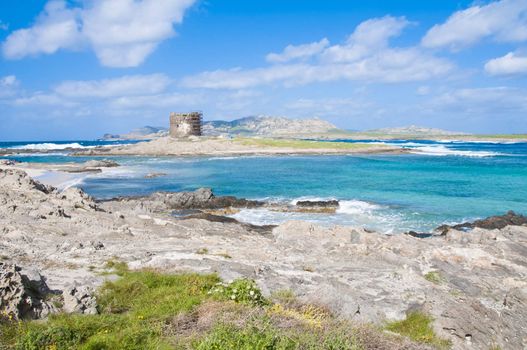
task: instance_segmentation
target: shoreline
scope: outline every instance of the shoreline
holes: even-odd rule
[[[170,214],[177,208],[197,208],[249,207],[261,204],[231,197],[216,197],[207,191],[179,193],[158,193],[138,198],[121,198],[98,203],[77,188],[71,188],[61,192],[36,182],[23,172],[8,166],[0,166],[0,222],[3,237],[0,254],[11,262],[25,268],[36,269],[47,278],[48,285],[55,290],[67,290],[67,285],[98,287],[111,277],[102,273],[108,261],[120,261],[135,269],[154,269],[169,272],[219,273],[221,278],[228,281],[238,278],[253,278],[266,296],[277,290],[292,290],[302,302],[323,305],[340,317],[354,321],[381,324],[387,320],[403,320],[409,310],[419,310],[428,314],[434,319],[433,327],[438,335],[451,341],[455,349],[466,348],[466,334],[470,334],[473,347],[487,348],[492,344],[520,348],[525,344],[524,334],[527,309],[522,307],[527,301],[527,262],[523,252],[527,247],[527,226],[515,216],[493,217],[483,222],[490,227],[471,226],[470,232],[465,232],[465,226],[445,227],[441,234],[426,238],[407,234],[385,235],[355,227],[336,226],[327,228],[301,221],[289,221],[275,227],[255,228],[230,220],[220,220],[216,214],[178,218]]]

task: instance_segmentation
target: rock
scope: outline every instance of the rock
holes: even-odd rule
[[[107,167],[117,167],[120,165],[116,162],[111,160],[104,159],[102,160],[91,160],[84,163],[84,167],[96,168]]]
[[[318,207],[325,208],[335,208],[339,207],[339,201],[335,200],[321,201],[311,201],[307,200],[305,201],[299,201],[295,204],[299,207],[308,208]]]
[[[150,173],[146,175],[145,178],[149,179],[152,178],[162,177],[168,175],[165,173]]]
[[[0,169],[0,186],[4,186],[7,188],[16,187],[23,190],[37,190],[43,193],[48,194],[56,190],[53,186],[47,186],[39,182],[34,180],[30,177],[23,171],[15,169]]]
[[[160,192],[154,194],[149,197],[150,200],[155,202],[158,201],[163,203],[170,209],[215,209],[231,207],[240,207],[249,208],[263,206],[263,202],[241,199],[231,196],[224,196],[216,197],[210,188],[201,188],[193,192],[164,193]]]
[[[465,231],[469,229],[480,228],[488,230],[502,229],[509,225],[514,226],[522,226],[527,225],[527,217],[519,214],[517,214],[513,211],[508,211],[506,214],[498,216],[492,216],[481,220],[477,220],[473,222],[467,222],[451,226],[447,225],[443,225],[436,228],[436,231],[441,232],[444,236],[450,229],[454,229],[460,231]]]
[[[22,272],[21,268],[13,264],[0,262],[0,313],[9,315],[9,318],[18,320],[23,319],[38,319],[47,317],[49,314],[58,311],[56,307],[47,301],[50,294],[55,294],[48,287],[44,279],[38,272],[29,270]]]
[[[64,311],[69,313],[88,314],[98,314],[96,298],[93,295],[92,289],[86,286],[68,286],[64,291],[63,295],[64,303],[63,307]]]
[[[19,163],[18,161],[14,160],[4,159],[0,159],[0,165],[9,166],[15,165],[15,164]]]

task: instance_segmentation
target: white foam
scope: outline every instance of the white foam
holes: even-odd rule
[[[271,210],[264,208],[248,209],[244,209],[230,216],[242,222],[258,225],[277,225],[290,220],[300,220],[315,223],[322,226],[341,225],[348,226],[365,227],[376,230],[378,232],[389,234],[396,232],[403,232],[407,229],[404,223],[404,219],[399,213],[395,213],[387,207],[377,204],[359,200],[340,200],[338,209],[335,214],[321,213],[285,212]],[[299,200],[328,200],[328,198],[308,197],[301,197],[301,198],[290,201],[291,205]]]
[[[474,151],[456,150],[450,149],[442,145],[435,146],[425,146],[413,148],[411,150],[412,153],[424,155],[437,156],[455,156],[478,157],[490,157],[499,156],[504,154],[496,152],[480,151]]]
[[[30,144],[19,146],[15,146],[11,148],[15,149],[19,149],[38,150],[61,150],[71,148],[81,149],[88,148],[94,148],[97,146],[82,146],[81,144],[77,143],[58,144],[56,143],[38,143],[36,144]]]
[[[384,208],[377,204],[367,202],[358,200],[344,200],[339,202],[339,207],[336,212],[340,214],[361,215],[368,214],[372,214],[373,211],[378,210]]]

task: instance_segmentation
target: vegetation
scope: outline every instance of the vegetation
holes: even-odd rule
[[[300,149],[360,149],[366,149],[375,147],[369,144],[341,142],[323,141],[298,140],[288,139],[253,138],[235,138],[234,141],[250,146],[277,147]]]
[[[405,320],[391,322],[387,324],[385,328],[390,331],[400,334],[418,342],[434,345],[439,348],[449,348],[451,344],[449,341],[437,337],[432,327],[433,320],[429,315],[416,311],[408,314]]]
[[[99,315],[77,315],[57,314],[44,321],[28,321],[0,320],[0,349],[33,350],[94,349],[197,349],[201,350],[216,349],[352,349],[379,348],[379,344],[400,344],[400,339],[384,334],[372,327],[355,325],[350,322],[337,319],[327,310],[321,307],[299,303],[291,291],[280,291],[273,294],[274,303],[264,298],[254,281],[247,279],[241,279],[228,283],[221,282],[217,275],[183,274],[164,274],[151,270],[129,271],[125,264],[113,260],[106,265],[122,278],[105,284],[98,290]],[[408,336],[415,340],[432,344],[441,344],[430,329],[431,319],[417,313],[401,323],[392,323],[386,327],[391,330]]]
[[[424,275],[424,277],[426,280],[435,284],[440,284],[443,282],[443,278],[441,276],[439,272],[435,271],[430,271]]]

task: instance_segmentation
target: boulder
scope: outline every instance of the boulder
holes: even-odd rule
[[[451,226],[447,225],[443,225],[436,228],[436,231],[444,235],[450,230],[452,229],[460,231],[465,231],[476,228],[480,228],[488,230],[501,229],[505,228],[507,226],[523,226],[527,225],[527,217],[520,214],[517,214],[513,211],[508,211],[506,214],[502,215],[488,217],[484,219],[473,221],[475,222],[467,222]]]
[[[231,196],[224,196],[216,197],[210,188],[201,188],[192,192],[178,192],[174,193],[158,192],[150,196],[150,200],[162,202],[170,209],[215,209],[231,207],[245,207],[243,208],[263,206],[263,202],[241,199]]]
[[[52,303],[48,302],[50,295],[57,294],[49,289],[44,279],[38,272],[30,270],[22,272],[21,268],[13,264],[0,262],[0,313],[6,315],[11,319],[38,319],[47,317],[51,313],[59,311]]]
[[[304,201],[297,201],[296,205],[299,207],[306,208],[335,208],[339,207],[339,201],[337,200],[317,201],[312,201],[306,200]]]
[[[63,297],[64,303],[63,307],[64,311],[69,313],[88,314],[97,314],[97,303],[95,298],[93,295],[93,290],[86,286],[78,286],[74,285],[68,287],[64,290]]]

